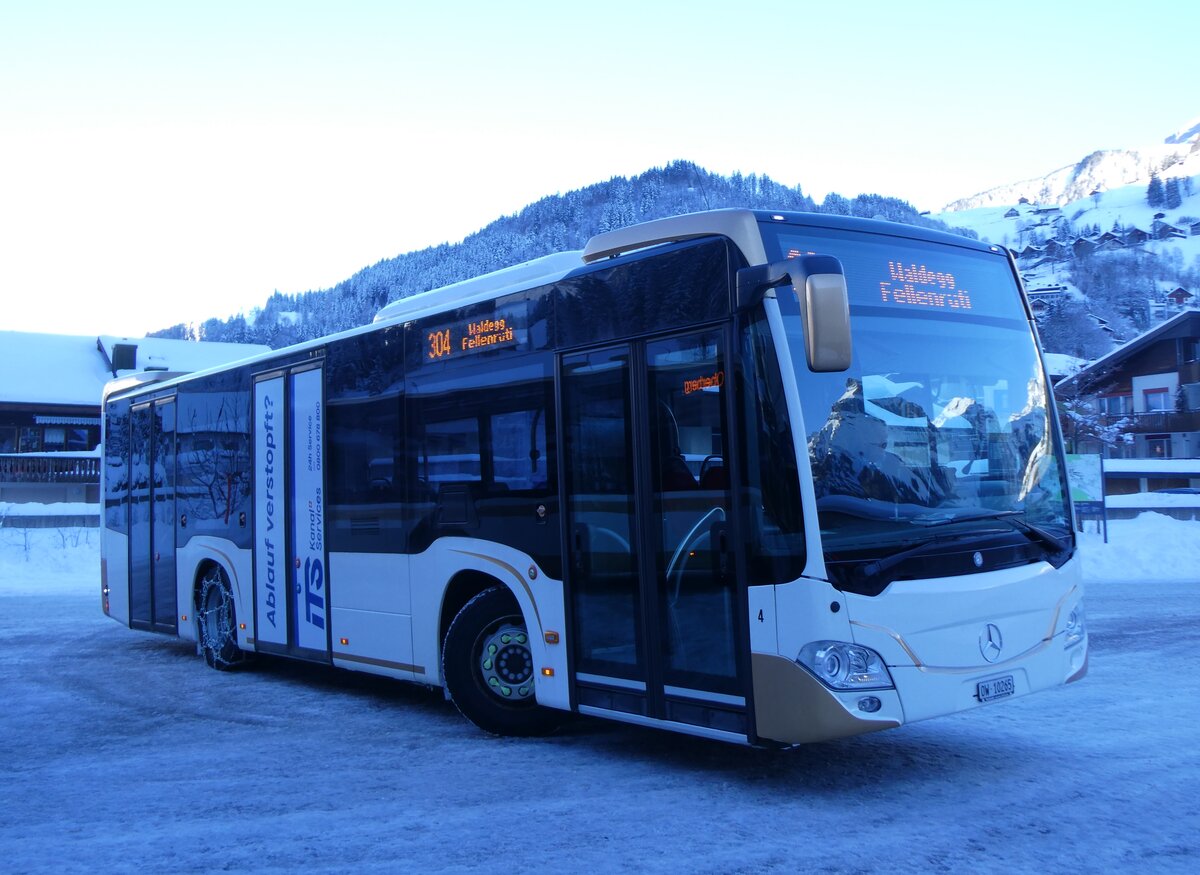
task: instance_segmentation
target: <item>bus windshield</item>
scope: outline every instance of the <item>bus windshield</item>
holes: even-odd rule
[[[806,367],[798,301],[790,289],[777,290],[801,399],[826,561],[864,551],[872,556],[906,550],[954,532],[997,528],[1022,531],[1050,554],[1066,550],[1072,539],[1062,471],[1054,449],[1045,377],[1008,260],[1001,254],[903,237],[764,223],[764,235],[770,261],[811,253],[837,256],[843,264],[849,288],[854,357],[848,372],[815,374]]]

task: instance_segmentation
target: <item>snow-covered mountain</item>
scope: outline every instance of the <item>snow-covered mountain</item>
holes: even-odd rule
[[[1182,128],[1176,133],[1166,138],[1164,142],[1169,145],[1180,144],[1195,140],[1200,134],[1200,117],[1191,121]]]
[[[1075,164],[1060,168],[1042,177],[1006,184],[947,204],[940,212],[949,213],[1000,205],[1014,205],[1024,199],[1032,203],[1060,206],[1085,199],[1095,192],[1106,192],[1131,185],[1147,185],[1154,173],[1164,178],[1200,175],[1200,119],[1196,119],[1164,139],[1163,143],[1126,150],[1106,150],[1093,152]]]
[[[984,240],[1013,249],[1038,317],[1046,350],[1092,359],[1180,311],[1200,303],[1200,177],[1200,119],[1185,125],[1161,145],[1134,150],[1093,153],[1078,164],[1037,179],[1004,186],[953,203],[933,217],[953,227],[968,229]],[[1163,183],[1151,187],[1153,174]]]

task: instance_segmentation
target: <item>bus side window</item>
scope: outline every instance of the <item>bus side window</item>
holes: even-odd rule
[[[549,481],[545,420],[544,410],[540,407],[493,414],[490,424],[491,446],[491,463],[495,486],[512,491],[545,490]]]
[[[453,420],[426,422],[423,443],[419,459],[419,476],[428,484],[479,482],[483,479],[479,427],[477,418],[462,418]]]

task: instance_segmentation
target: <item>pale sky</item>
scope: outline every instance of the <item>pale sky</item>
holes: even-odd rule
[[[754,2],[438,2],[195,0],[0,0],[0,330],[129,335],[260,307],[271,293],[327,288],[384,258],[463,237],[539,198],[685,158],[717,173],[764,173],[819,200],[828,192],[890,194],[926,209],[1002,184],[1043,175],[1097,150],[1156,144],[1200,113],[1188,66],[1200,11],[1194,0],[1164,0],[1141,7],[1111,0],[1088,2]]]

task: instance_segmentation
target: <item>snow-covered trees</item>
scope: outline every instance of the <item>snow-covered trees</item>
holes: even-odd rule
[[[1163,182],[1157,173],[1153,173],[1147,189],[1147,202],[1150,207],[1155,208],[1162,207],[1165,202],[1165,194]]]
[[[253,318],[207,319],[199,328],[200,339],[265,343],[275,347],[367,323],[387,302],[558,251],[582,248],[588,238],[598,232],[656,218],[723,207],[825,212],[871,218],[876,217],[946,230],[946,225],[922,216],[904,200],[867,193],[850,199],[832,192],[819,207],[798,187],[787,186],[759,174],[721,176],[686,161],[677,161],[632,178],[619,177],[578,190],[541,199],[516,214],[502,218],[460,242],[403,254],[368,267],[330,289],[293,294],[274,293],[261,309],[252,310]],[[156,336],[188,337],[192,330],[182,325],[156,332]]]
[[[1165,182],[1164,203],[1168,210],[1178,209],[1182,204],[1182,198],[1180,180],[1178,177],[1172,177]]]

